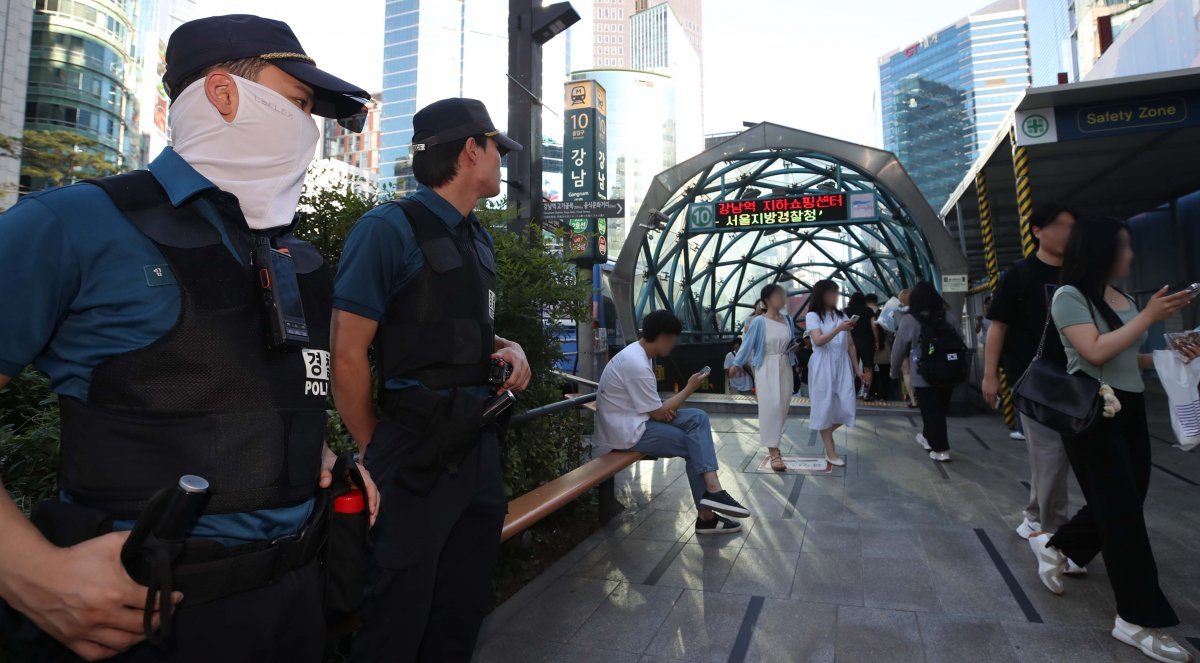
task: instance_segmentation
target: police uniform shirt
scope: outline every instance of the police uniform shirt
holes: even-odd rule
[[[100,188],[86,183],[25,195],[17,205],[0,216],[0,284],[5,284],[4,314],[0,318],[0,373],[14,378],[29,363],[49,375],[52,391],[86,401],[93,369],[105,359],[145,347],[173,328],[179,315],[180,295],[167,261],[150,240],[141,233]],[[213,185],[168,147],[148,167],[176,207],[195,199],[195,208],[220,232],[225,244],[243,265],[250,256],[238,254],[228,236],[226,223],[244,226],[234,198]],[[296,506],[245,513],[202,516],[191,534],[232,544],[271,539],[298,532],[310,515],[313,501]],[[131,527],[131,523],[118,523],[118,529]],[[231,376],[211,376],[223,381]]]
[[[348,235],[338,267],[334,291],[333,307],[382,323],[390,298],[420,274],[424,266],[424,258],[406,214],[397,204],[384,204],[365,214],[356,224]],[[477,250],[494,254],[494,241],[472,213],[466,218],[450,203],[428,187],[421,185],[411,197],[430,210],[454,232],[463,223],[476,223]],[[391,378],[384,387],[393,390],[413,386],[415,382]]]

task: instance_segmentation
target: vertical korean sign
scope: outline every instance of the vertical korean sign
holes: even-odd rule
[[[606,111],[605,89],[595,80],[567,82],[565,86],[565,106],[566,110],[563,147],[564,155],[564,198],[568,201],[590,202],[607,198]],[[581,266],[607,262],[607,218],[571,219],[569,223],[570,234],[565,249],[566,256]]]

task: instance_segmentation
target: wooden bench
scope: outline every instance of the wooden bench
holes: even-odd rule
[[[509,512],[505,519],[502,531],[501,542],[505,541],[517,535],[561,508],[594,487],[600,486],[600,520],[605,523],[624,508],[616,498],[614,477],[616,473],[646,458],[641,452],[614,450],[597,457],[575,469],[509,502]]]

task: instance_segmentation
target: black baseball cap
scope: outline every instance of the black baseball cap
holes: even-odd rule
[[[313,114],[324,117],[346,119],[361,115],[370,95],[360,88],[317,68],[314,60],[306,54],[290,27],[284,22],[251,15],[238,14],[201,18],[181,24],[172,34],[165,52],[166,70],[163,76],[164,86],[172,97],[182,90],[175,89],[188,78],[214,65],[227,61],[253,57],[264,59],[312,88],[314,92]]]
[[[522,145],[496,129],[484,104],[479,100],[463,98],[449,98],[434,102],[418,111],[413,118],[413,135],[412,152],[419,152],[433,146],[472,136],[485,135],[495,140],[500,147],[502,152],[523,150]]]

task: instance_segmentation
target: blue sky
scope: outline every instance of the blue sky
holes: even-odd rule
[[[709,133],[740,130],[742,121],[769,121],[864,144],[878,144],[877,57],[896,48],[905,46],[987,4],[987,0],[704,0],[705,130]],[[305,46],[321,66],[371,90],[379,90],[381,79],[383,0],[337,0],[335,9],[325,0],[202,0],[201,6],[208,13],[255,13],[289,22]]]

